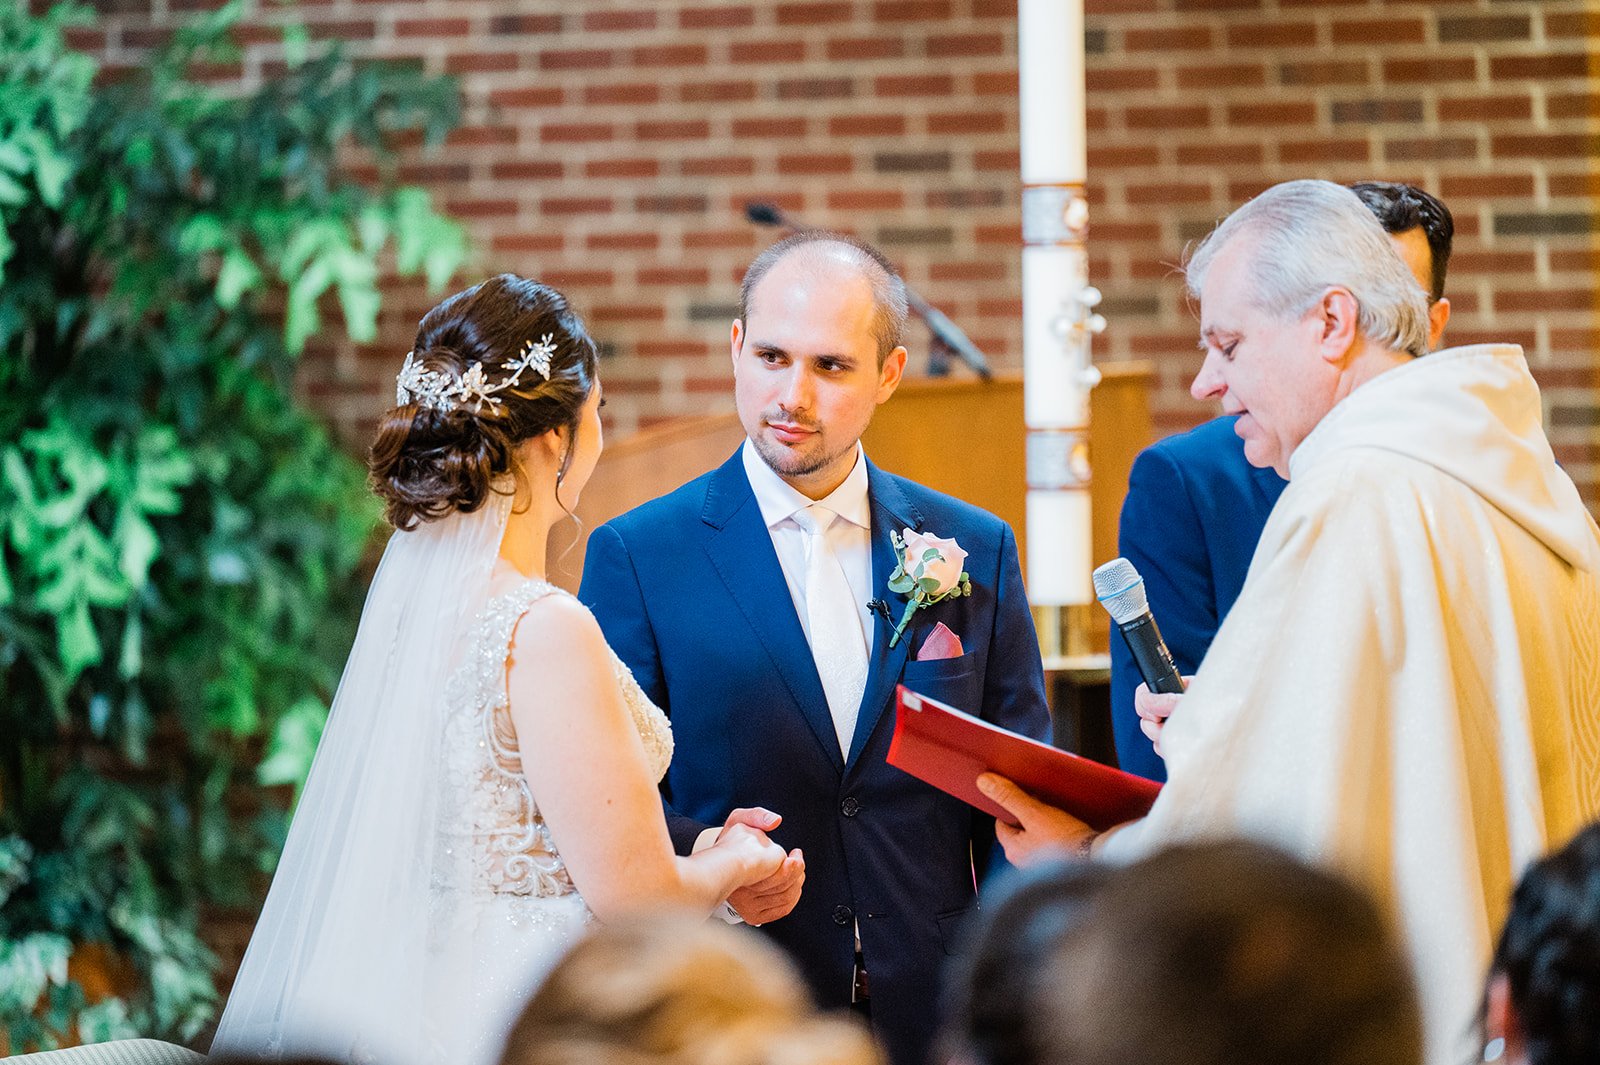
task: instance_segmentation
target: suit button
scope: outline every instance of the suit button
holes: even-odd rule
[[[833,918],[836,924],[841,926],[845,926],[850,924],[853,918],[853,910],[848,906],[840,905],[835,908],[833,912]]]
[[[859,800],[853,796],[848,796],[841,802],[841,811],[844,817],[853,817],[857,815],[861,807]]]

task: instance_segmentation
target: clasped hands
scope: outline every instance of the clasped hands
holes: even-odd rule
[[[1035,799],[1009,779],[994,773],[983,773],[976,782],[983,794],[1009,812],[1020,824],[1015,826],[996,820],[996,833],[1009,861],[1018,865],[1025,865],[1052,854],[1066,853],[1086,856],[1098,835],[1088,824],[1066,812]],[[1139,715],[1141,731],[1151,740],[1158,755],[1162,755],[1161,736],[1167,720],[1183,698],[1182,694],[1151,693],[1142,683],[1135,692],[1135,708]]]
[[[754,926],[776,920],[791,912],[799,900],[805,877],[805,864],[802,852],[798,848],[789,852],[774,871],[763,879],[734,891],[727,899],[728,905],[747,923]],[[728,816],[716,839],[718,845],[733,836],[754,833],[770,846],[777,847],[766,838],[782,821],[781,815],[758,807],[734,809]]]

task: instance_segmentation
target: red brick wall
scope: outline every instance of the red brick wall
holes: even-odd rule
[[[1095,275],[1107,293],[1112,324],[1099,356],[1150,358],[1161,363],[1160,425],[1177,429],[1197,417],[1184,392],[1195,363],[1193,318],[1167,265],[1222,212],[1272,182],[1306,175],[1348,182],[1370,177],[1415,182],[1442,196],[1453,210],[1458,233],[1447,288],[1454,310],[1447,341],[1511,340],[1524,345],[1541,383],[1557,456],[1583,485],[1592,506],[1600,473],[1594,221],[1597,90],[1593,65],[1600,40],[1594,4],[1575,0],[1265,0],[1089,0],[1090,169],[1093,179]]]
[[[325,0],[297,5],[317,36],[349,39],[356,54],[420,58],[428,69],[460,75],[467,118],[443,154],[417,157],[406,170],[471,227],[480,255],[473,274],[505,269],[540,276],[567,290],[606,347],[605,374],[615,431],[728,404],[725,338],[742,265],[769,237],[741,219],[746,200],[773,200],[814,223],[850,229],[882,244],[921,291],[963,325],[1002,367],[1020,361],[1015,0],[658,0],[630,3],[547,0]],[[1158,425],[1176,430],[1210,414],[1185,394],[1196,361],[1194,324],[1170,264],[1222,213],[1269,182],[1299,176],[1413,180],[1443,195],[1455,210],[1459,235],[1450,283],[1453,340],[1510,339],[1526,345],[1542,384],[1559,455],[1595,500],[1600,473],[1594,226],[1596,91],[1589,57],[1600,41],[1587,0],[1087,0],[1093,273],[1111,323],[1097,356],[1153,359],[1159,364]],[[379,345],[318,347],[306,366],[306,388],[353,442],[385,401],[414,322],[432,301],[413,286],[392,285]],[[208,0],[115,0],[84,39],[114,65],[135,63],[156,34]],[[252,82],[279,54],[269,35],[252,34],[242,67],[211,76]],[[258,22],[282,17],[266,3]]]

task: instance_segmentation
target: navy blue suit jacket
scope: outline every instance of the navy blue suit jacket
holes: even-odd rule
[[[596,529],[588,543],[580,598],[593,610],[609,642],[672,722],[677,747],[663,787],[675,848],[687,854],[699,833],[737,807],[764,806],[784,816],[774,840],[805,853],[808,877],[794,912],[761,928],[795,957],[824,1008],[850,1002],[856,924],[870,980],[872,1024],[896,1065],[923,1065],[933,1030],[939,974],[957,925],[975,906],[975,879],[997,854],[992,818],[886,764],[897,681],[1021,733],[1045,739],[1050,731],[1040,656],[1010,528],[992,514],[869,466],[873,585],[898,620],[904,600],[886,589],[895,561],[889,533],[906,527],[956,539],[966,551],[973,594],[921,610],[892,650],[889,624],[878,617],[865,691],[849,756],[842,756],[820,680],[767,529],[737,452],[723,466]],[[960,636],[966,653],[957,659],[918,662],[914,653],[938,621]]]
[[[1245,459],[1242,440],[1233,432],[1234,416],[1216,418],[1189,432],[1163,439],[1140,453],[1133,464],[1120,521],[1119,552],[1133,564],[1145,581],[1151,612],[1182,674],[1190,675],[1198,668],[1218,628],[1241,591],[1252,557],[1272,507],[1288,483],[1273,470],[1254,467]],[[1166,779],[1164,764],[1140,729],[1132,694],[1142,679],[1124,641],[1114,633],[1111,642],[1111,706],[1118,761],[1123,769],[1157,780]]]

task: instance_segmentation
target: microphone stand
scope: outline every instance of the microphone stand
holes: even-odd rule
[[[952,320],[907,285],[906,290],[908,309],[928,327],[931,337],[927,374],[932,377],[949,376],[952,358],[959,359],[982,379],[989,380],[993,375],[986,356]],[[789,233],[806,227],[771,203],[748,203],[745,209],[746,218],[754,224],[780,228]]]

